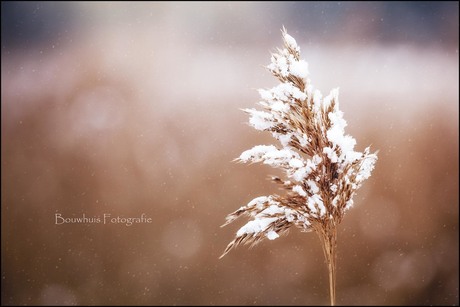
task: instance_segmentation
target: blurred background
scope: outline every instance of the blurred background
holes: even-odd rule
[[[1,2],[1,304],[7,305],[329,305],[328,276],[319,240],[315,233],[301,233],[294,228],[289,235],[251,248],[239,247],[221,260],[217,260],[244,220],[220,229],[226,215],[258,196],[278,193],[277,187],[265,179],[278,171],[262,165],[244,165],[231,162],[243,151],[256,145],[275,143],[269,134],[252,130],[240,108],[255,107],[259,98],[256,89],[274,87],[278,82],[262,67],[270,61],[270,51],[282,46],[281,31],[283,24],[301,47],[302,57],[308,61],[313,85],[325,94],[339,85],[341,108],[348,123],[346,131],[357,139],[357,151],[369,146],[380,151],[375,171],[355,197],[355,207],[348,212],[338,231],[337,303],[348,305],[459,305],[459,133],[459,2],[221,2],[217,3],[153,2]],[[132,225],[73,224],[55,225],[55,212],[67,217],[101,217],[105,212],[113,216],[138,217],[144,212],[154,223]]]

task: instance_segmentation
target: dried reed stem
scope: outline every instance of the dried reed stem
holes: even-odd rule
[[[330,296],[331,306],[335,306],[336,302],[335,300],[336,278],[336,260],[337,256],[336,252],[337,246],[337,231],[335,225],[333,225],[326,227],[322,227],[325,225],[320,225],[320,227],[316,228],[316,232],[320,239],[329,273],[329,280]]]

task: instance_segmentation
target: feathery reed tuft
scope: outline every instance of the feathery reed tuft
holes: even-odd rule
[[[258,145],[242,153],[236,161],[243,162],[260,162],[285,171],[286,179],[273,176],[272,180],[287,191],[284,195],[259,196],[227,216],[224,227],[241,216],[248,216],[251,220],[238,230],[234,239],[228,245],[220,258],[224,256],[233,248],[242,244],[254,245],[266,238],[274,240],[294,226],[305,232],[316,231],[321,241],[329,272],[331,305],[335,305],[335,283],[337,227],[347,210],[353,206],[353,194],[371,174],[377,159],[376,153],[370,153],[369,147],[362,152],[354,151],[355,139],[349,135],[345,135],[344,129],[347,124],[339,108],[338,89],[334,89],[324,98],[319,91],[314,89],[310,81],[307,61],[300,59],[300,50],[294,38],[289,35],[283,27],[282,32],[284,47],[271,55],[271,63],[266,67],[281,83],[269,90],[259,89],[263,110],[247,109],[243,110],[250,115],[249,124],[258,130],[271,132],[272,136],[279,141],[280,146],[268,145]]]

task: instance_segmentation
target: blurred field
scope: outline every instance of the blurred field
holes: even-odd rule
[[[1,115],[2,305],[328,305],[328,275],[317,235],[293,230],[289,235],[250,249],[240,247],[221,260],[217,260],[239,225],[220,228],[226,215],[257,196],[275,193],[278,188],[265,179],[278,171],[262,166],[231,163],[242,151],[255,145],[273,143],[272,138],[249,127],[241,108],[254,107],[258,99],[257,88],[269,88],[277,83],[262,66],[269,63],[269,51],[282,45],[280,28],[283,24],[300,45],[303,57],[308,61],[313,84],[325,94],[339,85],[341,108],[348,123],[346,131],[356,138],[360,151],[369,144],[380,151],[376,170],[355,197],[355,208],[348,213],[339,229],[337,303],[347,305],[459,305],[459,232],[458,228],[459,188],[459,121],[458,3],[303,3],[134,3],[20,3],[15,5],[2,2]],[[133,217],[146,213],[155,222],[130,226],[85,224],[54,225],[54,213],[67,217],[111,215]]]

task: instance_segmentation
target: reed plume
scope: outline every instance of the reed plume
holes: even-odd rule
[[[336,260],[337,228],[347,210],[353,206],[353,196],[357,190],[370,175],[377,160],[377,153],[370,153],[369,147],[362,152],[354,151],[355,139],[349,135],[345,135],[344,129],[347,124],[339,108],[338,89],[334,89],[325,97],[313,87],[309,78],[308,63],[300,58],[300,49],[293,37],[289,35],[283,27],[282,32],[284,47],[271,55],[271,63],[266,67],[281,83],[271,89],[260,89],[261,105],[264,110],[248,109],[243,110],[250,115],[249,124],[258,130],[270,132],[280,145],[259,145],[243,152],[236,160],[240,162],[260,162],[285,171],[286,178],[272,177],[273,181],[278,184],[287,192],[283,195],[259,196],[227,216],[224,226],[244,215],[252,219],[239,229],[234,240],[229,243],[221,257],[225,256],[232,248],[242,244],[254,245],[266,238],[273,240],[284,234],[293,226],[305,232],[315,231],[320,237],[329,273],[331,305],[335,305]]]

